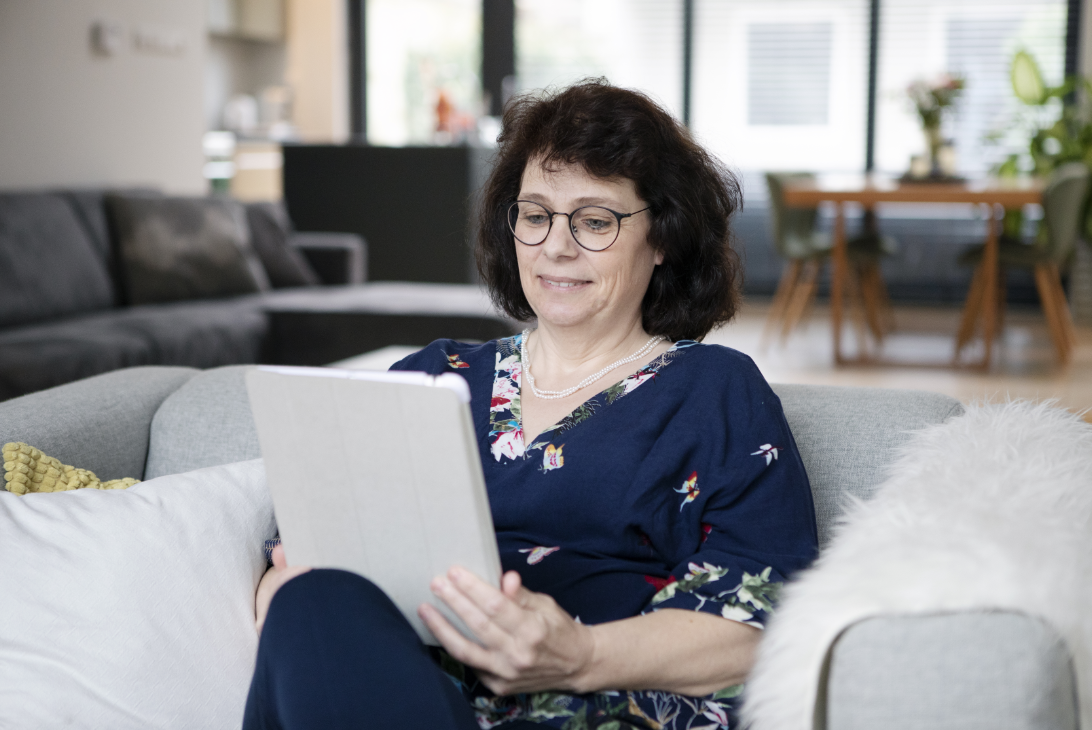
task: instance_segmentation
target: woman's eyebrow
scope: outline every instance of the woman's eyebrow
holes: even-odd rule
[[[606,197],[581,197],[573,201],[580,205],[611,205],[620,206],[621,202],[617,199]]]
[[[620,200],[611,197],[593,196],[584,196],[573,200],[575,207],[581,207],[590,205],[624,207],[624,204]],[[520,193],[519,199],[545,204],[550,202],[550,196],[534,192]]]

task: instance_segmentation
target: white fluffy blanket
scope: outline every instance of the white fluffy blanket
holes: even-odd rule
[[[915,433],[889,470],[890,476],[871,501],[851,503],[834,539],[815,565],[786,588],[777,614],[768,628],[754,672],[748,682],[743,718],[755,730],[811,730],[819,675],[826,654],[839,633],[857,621],[882,614],[906,614],[973,609],[1011,609],[1042,618],[1059,632],[1072,652],[1078,685],[1081,726],[1092,729],[1092,425],[1073,414],[1044,404],[1014,403],[970,407],[964,415]],[[1051,590],[1036,590],[1027,583],[1028,576],[1035,576],[1035,584]]]

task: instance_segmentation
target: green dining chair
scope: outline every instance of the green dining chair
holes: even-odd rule
[[[1077,243],[1090,181],[1090,170],[1084,163],[1074,162],[1060,166],[1050,177],[1042,197],[1043,216],[1035,240],[1030,243],[1003,235],[999,241],[999,279],[997,289],[999,305],[1004,305],[1006,272],[1010,268],[1026,269],[1033,272],[1040,301],[1060,362],[1067,362],[1074,346],[1075,332],[1059,274],[1070,264]],[[959,258],[961,264],[976,266],[957,339],[956,358],[973,336],[982,307],[986,286],[983,264],[984,242],[967,249]],[[999,331],[1002,322],[1000,315],[994,323]]]
[[[764,337],[780,323],[782,341],[798,325],[814,299],[822,266],[832,253],[833,243],[831,235],[816,230],[818,208],[788,207],[784,201],[784,188],[787,182],[815,180],[814,174],[805,172],[766,173],[774,246],[786,264],[773,299],[764,330]],[[878,342],[894,327],[890,304],[879,266],[880,259],[897,251],[897,245],[893,238],[872,232],[847,240],[847,253],[850,260],[850,301],[858,304],[862,317]]]

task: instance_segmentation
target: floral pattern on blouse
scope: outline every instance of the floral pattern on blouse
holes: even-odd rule
[[[680,487],[674,489],[675,492],[686,495],[680,506],[680,511],[688,504],[694,501],[700,495],[700,491],[697,486],[697,473],[695,470],[683,483]]]
[[[524,336],[520,334],[509,338],[498,340],[490,414],[490,450],[495,460],[525,458],[529,451],[549,448],[549,441],[555,436],[565,432],[591,417],[604,405],[610,405],[645,383],[654,380],[681,350],[699,344],[689,340],[681,340],[673,344],[671,348],[637,371],[578,406],[558,423],[542,431],[530,446],[524,443],[520,402],[522,375],[521,354]],[[556,467],[543,465],[543,471],[562,466],[560,460]]]
[[[743,689],[742,684],[729,687],[704,697],[690,697],[662,691],[611,691],[583,695],[549,692],[496,696],[481,684],[474,672],[452,658],[441,648],[431,648],[430,652],[441,668],[464,694],[472,697],[472,705],[479,727],[488,730],[517,719],[546,724],[564,730],[628,730],[650,728],[662,730],[709,730],[728,727]]]
[[[522,336],[516,336],[478,346],[443,340],[404,360],[396,369],[450,372],[453,353],[470,367],[456,370],[471,385],[473,416],[504,570],[518,570],[527,588],[550,595],[577,621],[594,624],[670,609],[695,610],[761,628],[771,612],[784,577],[807,564],[814,555],[816,538],[810,487],[777,399],[748,358],[722,347],[681,341],[633,374],[599,392],[533,440],[524,444],[520,395]],[[581,695],[552,691],[498,697],[480,683],[474,671],[434,648],[433,656],[470,704],[481,728],[504,728],[515,719],[562,730],[722,730],[735,727],[741,684],[700,698],[661,691],[609,691]],[[754,517],[784,509],[785,529],[768,530]],[[656,384],[629,398],[636,389],[655,380]]]
[[[532,548],[521,549],[517,552],[528,554],[527,561],[528,565],[534,565],[539,563],[546,557],[551,554],[560,550],[559,546],[548,547],[544,546],[536,546]]]
[[[659,589],[652,599],[650,610],[654,611],[657,605],[675,597],[678,592],[692,594],[697,603],[693,610],[702,610],[708,602],[722,605],[720,613],[723,617],[759,628],[764,628],[764,622],[755,619],[755,614],[760,611],[770,615],[783,583],[770,581],[771,568],[767,567],[757,575],[744,572],[741,582],[732,589],[713,593],[708,589],[698,592],[708,584],[718,581],[728,573],[727,569],[707,563],[701,565],[691,562],[688,566],[688,573],[679,581],[673,575],[665,580],[646,575],[645,580]]]
[[[778,453],[781,447],[776,447],[769,443],[759,446],[757,451],[751,453],[752,456],[761,456],[765,458],[768,467],[772,462],[778,458]]]
[[[564,458],[562,452],[564,444],[556,447],[550,443],[543,451],[543,462],[541,468],[543,472],[549,471],[561,468],[564,464]]]

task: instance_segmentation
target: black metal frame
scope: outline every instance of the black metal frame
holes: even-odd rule
[[[538,246],[545,242],[551,232],[554,219],[557,215],[565,216],[568,220],[568,228],[574,240],[580,247],[593,252],[600,252],[609,249],[620,235],[621,227],[623,220],[645,211],[650,210],[650,206],[631,213],[623,214],[603,206],[595,205],[582,206],[569,213],[551,211],[545,206],[535,201],[523,200],[517,200],[509,208],[506,216],[509,229],[517,241],[528,246]],[[614,238],[610,244],[599,249],[590,248],[578,239],[572,217],[586,208],[594,208],[607,211],[613,215],[617,220],[618,227]],[[519,213],[517,207],[520,202],[538,206],[544,210],[549,217],[549,223],[546,233],[540,242],[530,243],[521,239],[516,235],[513,212]]]
[[[482,57],[481,80],[483,92],[488,94],[489,104],[488,115],[501,116],[505,102],[505,79],[515,75],[515,0],[482,0]]]
[[[694,0],[683,0],[683,85],[682,118],[684,125],[690,127],[692,96],[691,98],[693,51],[693,28]]]
[[[367,144],[367,100],[366,25],[366,0],[348,0],[347,10],[348,20],[350,105],[350,132],[353,140],[362,143]]]
[[[880,0],[871,0],[870,9],[869,54],[867,109],[865,172],[872,172],[874,168],[875,133],[876,121],[878,58],[879,48]]]

